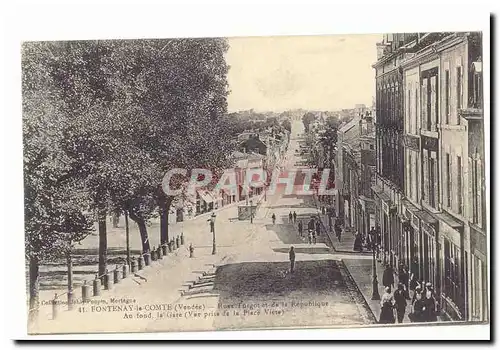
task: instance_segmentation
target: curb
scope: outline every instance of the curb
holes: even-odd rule
[[[350,284],[356,288],[357,295],[353,295],[351,292],[351,296],[353,297],[357,296],[358,298],[360,295],[363,301],[361,305],[363,308],[368,314],[369,321],[375,324],[378,324],[378,319],[370,306],[368,301],[361,291],[358,285],[353,278],[351,273],[347,267],[344,262],[344,258],[339,260],[342,264],[342,268],[344,272],[345,271],[346,276],[349,280]]]

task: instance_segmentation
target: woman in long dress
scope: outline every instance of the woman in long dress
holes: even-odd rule
[[[379,323],[384,324],[388,324],[395,323],[394,310],[395,301],[390,287],[386,287],[385,292],[382,296],[381,301],[381,310]]]

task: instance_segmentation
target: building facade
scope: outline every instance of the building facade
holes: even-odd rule
[[[385,259],[392,263],[404,262],[419,280],[433,283],[442,315],[446,319],[475,321],[488,319],[487,286],[486,228],[484,176],[484,141],[482,81],[481,33],[420,33],[386,35],[378,48],[380,52],[379,60],[374,66],[377,72],[377,183],[373,188],[378,198],[377,214],[382,230],[382,246]],[[404,167],[399,172],[402,176],[388,174],[388,169],[400,169],[401,163]],[[398,149],[401,140],[402,149]]]
[[[416,34],[385,34],[382,42],[377,45],[377,61],[373,66],[376,72],[376,113],[377,117],[376,130],[376,179],[375,184],[372,188],[375,194],[376,214],[375,218],[381,234],[380,248],[382,252],[380,256],[384,263],[396,266],[402,261],[401,233],[403,224],[401,205],[404,194],[404,98],[403,75],[401,64],[405,56],[404,52],[399,49],[413,39]]]

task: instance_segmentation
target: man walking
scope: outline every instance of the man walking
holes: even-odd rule
[[[290,210],[289,217],[289,223],[292,223],[293,217],[293,215],[291,211]]]
[[[294,273],[295,261],[295,253],[294,248],[292,245],[289,251],[290,269],[290,273]]]
[[[316,235],[319,236],[321,232],[321,225],[319,219],[318,220],[316,223],[316,228],[315,226],[316,231]]]
[[[296,223],[297,217],[297,215],[295,211],[293,213],[293,222]]]
[[[391,287],[391,289],[394,285],[394,271],[391,264],[387,264],[385,269],[383,273],[383,283],[384,287]]]
[[[341,226],[337,223],[335,225],[335,229],[336,235],[337,237],[339,242],[341,242],[341,236],[342,230]]]
[[[406,309],[407,304],[405,294],[404,285],[401,283],[398,284],[398,288],[394,293],[394,295],[395,305],[397,313],[397,319],[398,323],[403,323],[403,321]]]
[[[302,237],[303,227],[302,221],[299,221],[298,225],[298,229],[300,237]]]

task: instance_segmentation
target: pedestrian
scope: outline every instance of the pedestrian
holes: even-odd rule
[[[312,232],[313,232],[312,230],[308,230],[308,243],[311,244],[312,244]]]
[[[316,242],[317,237],[316,239],[316,235],[315,231],[312,231],[312,236],[313,244],[316,244],[317,240]]]
[[[411,322],[423,322],[424,318],[424,313],[426,308],[422,295],[422,290],[420,286],[417,286],[415,290],[414,299],[412,303],[412,310],[410,314],[408,315],[410,319]]]
[[[296,223],[297,217],[297,215],[295,211],[293,213],[293,222]]]
[[[189,250],[189,257],[192,258],[194,257],[194,246],[193,248],[192,243],[190,243]]]
[[[405,265],[403,264],[401,264],[401,269],[399,275],[399,282],[403,284],[405,289],[405,298],[408,300],[410,300],[409,291],[409,276],[408,271]]]
[[[362,247],[362,241],[361,236],[358,231],[355,236],[354,245],[353,250],[355,251],[362,252],[363,248]]]
[[[399,323],[403,323],[404,316],[406,309],[407,304],[406,299],[405,286],[401,283],[398,284],[398,289],[394,292],[394,296],[395,304],[397,315],[397,322]]]
[[[418,285],[418,281],[416,277],[415,273],[411,273],[410,278],[409,287],[411,291],[415,294],[416,289]]]
[[[298,225],[298,229],[300,237],[302,237],[303,230],[303,226],[302,221],[299,221]]]
[[[382,295],[381,300],[381,311],[379,321],[379,323],[384,324],[391,324],[395,323],[394,311],[394,307],[395,303],[394,297],[391,293],[391,289],[390,287],[386,287],[385,289],[385,293]]]
[[[385,269],[383,273],[383,286],[386,287],[393,287],[394,285],[394,275],[392,266],[389,264],[387,264]]]
[[[316,235],[319,236],[320,236],[321,230],[321,224],[318,218],[318,222],[317,220],[315,227],[316,231]]]
[[[308,223],[308,230],[313,231],[315,228],[315,223],[313,218],[311,216],[311,218]]]
[[[272,217],[273,226],[275,224],[276,218],[275,214],[273,212]]]
[[[290,273],[294,273],[295,261],[295,253],[294,248],[295,247],[291,246],[289,251],[290,269]]]
[[[341,242],[341,237],[342,229],[336,222],[335,226],[335,230],[336,234],[337,237],[339,242]]]
[[[426,322],[436,322],[437,320],[437,316],[436,307],[437,303],[435,298],[434,295],[434,291],[432,287],[432,286],[433,285],[429,286],[426,285],[425,297],[423,298],[424,302],[425,309],[423,315],[423,321]]]
[[[293,219],[293,215],[291,211],[290,210],[289,217],[289,223],[290,223],[294,222],[292,221]]]

